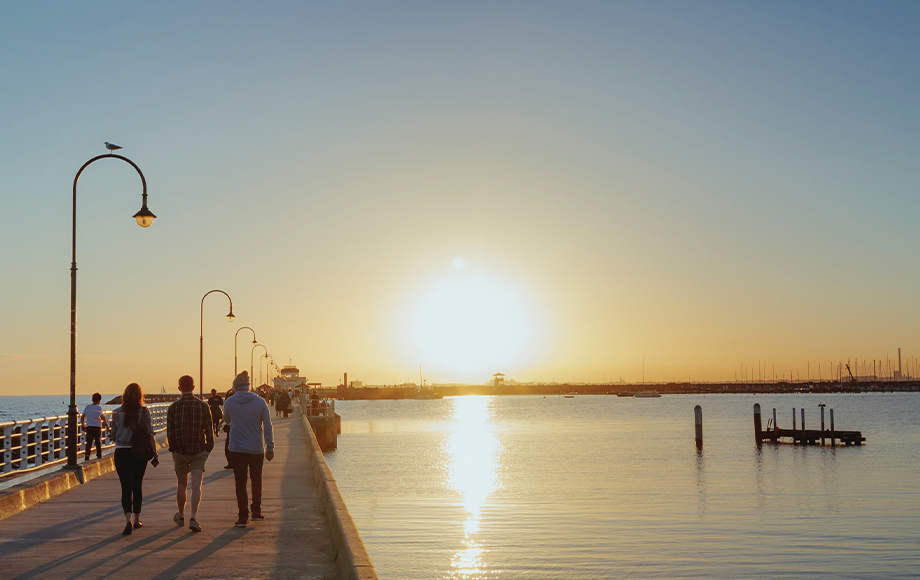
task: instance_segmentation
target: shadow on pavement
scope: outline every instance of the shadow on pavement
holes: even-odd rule
[[[222,534],[206,546],[180,560],[167,569],[152,577],[152,580],[172,580],[188,569],[201,562],[210,556],[237,540],[242,538],[252,530],[242,528],[231,528]]]

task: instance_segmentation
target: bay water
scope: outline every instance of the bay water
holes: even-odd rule
[[[920,395],[913,393],[882,394],[722,395],[667,395],[653,400],[604,395],[554,396],[458,397],[440,400],[336,401],[343,425],[337,449],[324,454],[381,579],[420,579],[795,578],[919,578],[920,570]],[[834,409],[837,430],[860,430],[867,439],[865,446],[829,448],[765,444],[758,449],[753,438],[753,403],[763,406],[764,425],[776,407],[780,427],[790,428],[793,409],[806,408],[806,427],[820,427],[819,401]],[[694,439],[694,405],[703,408],[704,446],[698,453]]]
[[[40,395],[36,396],[0,396],[0,423],[15,420],[19,421],[45,417],[49,417],[67,414],[69,403],[69,395]],[[92,400],[91,395],[79,395],[75,397],[79,414],[87,404],[91,404]],[[104,403],[113,399],[117,395],[107,394],[102,394],[102,402]],[[103,405],[103,409],[115,409],[118,405]]]

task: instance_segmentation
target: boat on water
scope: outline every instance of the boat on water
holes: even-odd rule
[[[430,386],[427,386],[422,374],[422,369],[420,364],[419,368],[420,382],[420,386],[417,390],[417,394],[411,398],[414,400],[428,400],[443,399],[443,395],[435,392]]]
[[[615,394],[620,397],[633,397],[635,393],[627,391],[622,391],[624,392],[619,392]]]
[[[634,394],[634,398],[658,398],[662,395],[656,391],[641,391],[643,392],[638,392]]]
[[[426,400],[443,399],[443,395],[436,393],[431,389],[423,389],[425,390],[420,389],[414,397],[411,398],[414,400]]]
[[[573,398],[576,396],[572,395],[564,395],[564,398]]]

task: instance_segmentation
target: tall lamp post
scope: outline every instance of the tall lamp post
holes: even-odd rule
[[[254,383],[255,379],[253,375],[254,366],[253,359],[254,349],[257,347],[261,347],[265,350],[265,354],[267,354],[267,348],[263,345],[259,343],[255,343],[251,349],[250,368],[250,380]],[[261,359],[260,361],[260,373],[261,371]]]
[[[204,294],[201,300],[200,319],[200,361],[199,384],[199,395],[203,400],[203,303],[205,298],[210,294],[216,292],[224,294],[230,302],[230,310],[226,317],[228,321],[232,322],[235,318],[232,309],[232,300],[227,293],[219,289],[215,289]]]
[[[70,362],[70,403],[68,409],[68,419],[66,441],[67,468],[77,468],[77,409],[75,399],[76,388],[75,381],[76,335],[76,282],[77,278],[76,255],[76,222],[77,184],[82,173],[89,165],[101,159],[119,159],[131,165],[137,172],[141,179],[142,185],[142,207],[134,216],[138,225],[145,228],[150,226],[156,216],[147,209],[147,189],[145,177],[137,165],[128,158],[110,152],[93,158],[82,165],[75,176],[73,184],[72,244],[71,287]]]
[[[260,384],[267,384],[268,380],[268,374],[270,361],[273,361],[273,358],[266,352],[261,358],[266,360],[266,379],[265,383],[262,383],[262,376],[261,359],[260,360]]]
[[[238,373],[237,368],[237,337],[239,332],[244,329],[249,329],[253,334],[253,338],[252,345],[258,344],[254,330],[247,326],[243,327],[239,328],[236,332],[234,340],[234,377]]]
[[[280,369],[273,359],[271,361],[271,366],[274,371],[273,373],[269,374],[268,381],[269,381],[269,385],[273,390],[274,386],[271,382],[273,378],[273,374],[276,378]]]

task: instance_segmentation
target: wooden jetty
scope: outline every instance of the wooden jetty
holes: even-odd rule
[[[773,417],[768,420],[766,429],[762,429],[761,409],[759,404],[754,404],[754,415],[755,441],[760,446],[763,442],[778,443],[790,441],[795,444],[810,445],[823,445],[836,446],[838,443],[843,446],[860,445],[866,440],[859,431],[840,431],[835,429],[833,409],[830,410],[830,429],[826,431],[824,421],[824,405],[820,405],[821,411],[821,429],[805,429],[805,410],[801,408],[801,428],[797,428],[795,409],[793,409],[793,422],[792,429],[786,429],[778,428],[776,420],[776,408],[773,409]]]

